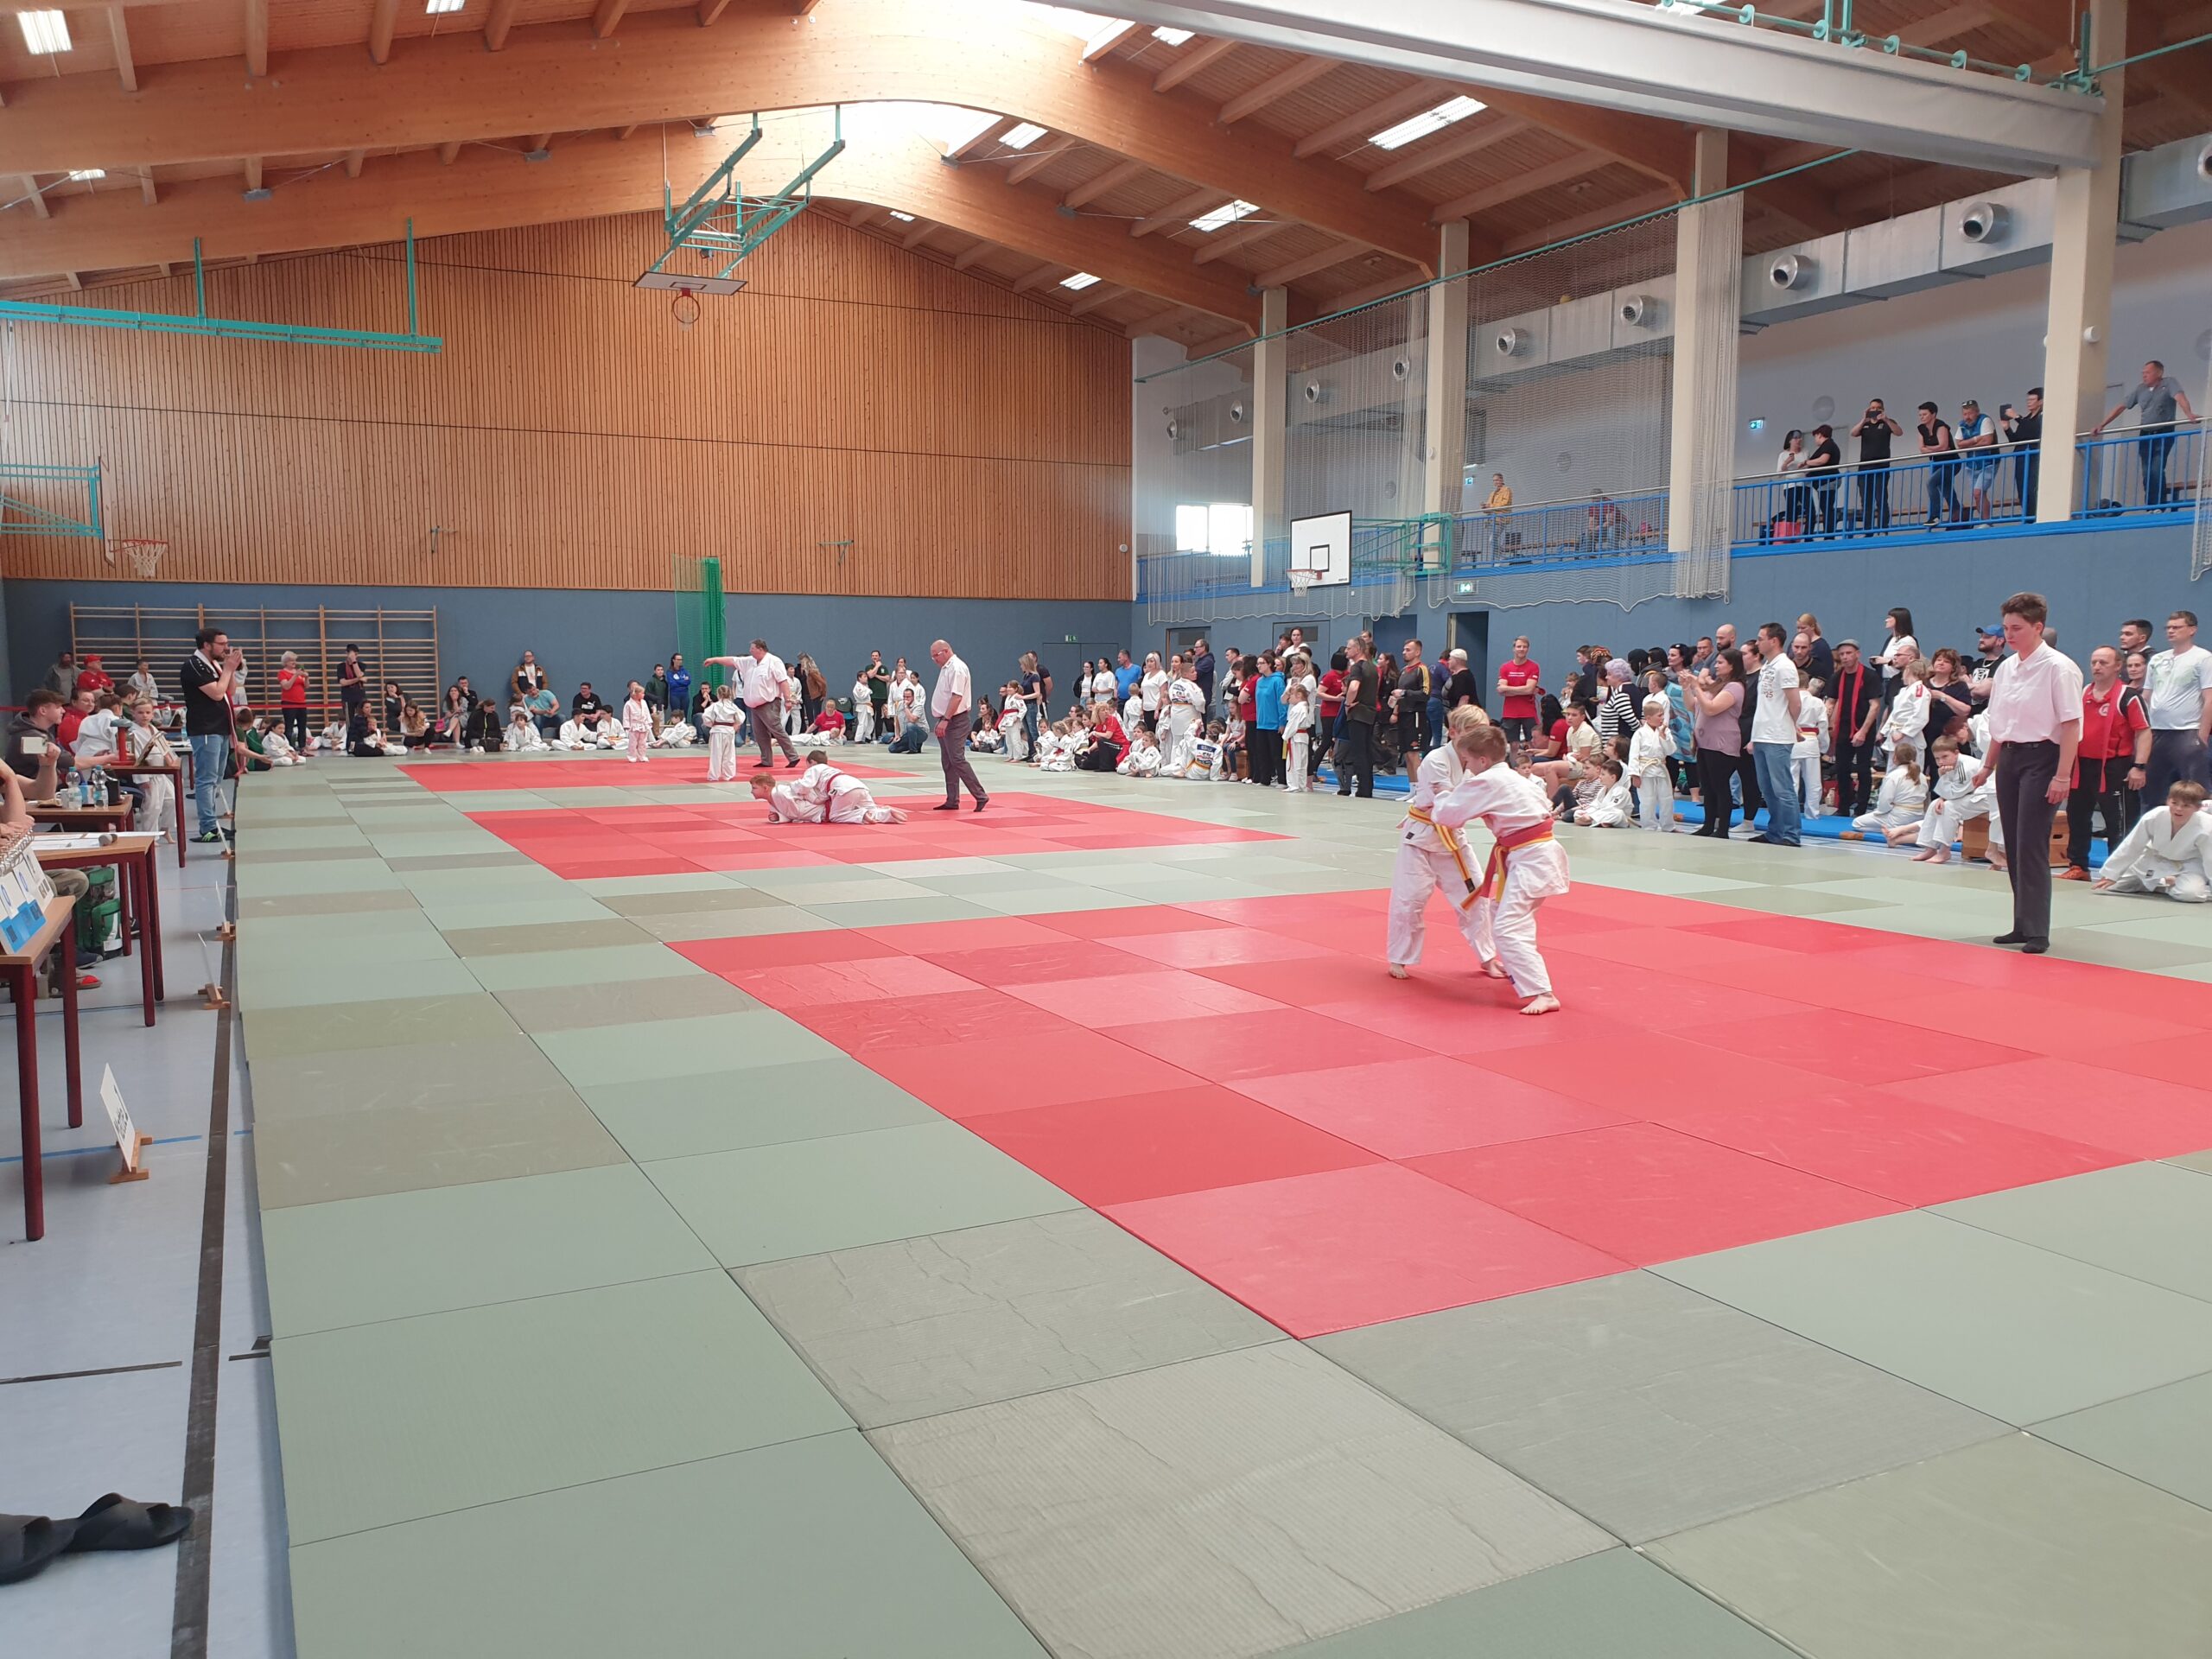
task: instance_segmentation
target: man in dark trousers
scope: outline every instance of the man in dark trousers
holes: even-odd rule
[[[966,748],[973,723],[973,690],[969,671],[944,639],[933,640],[930,653],[939,671],[930,704],[934,730],[938,741],[948,799],[932,810],[957,811],[960,786],[964,783],[973,799],[975,810],[981,812],[989,798],[976,775]]]
[[[2043,596],[2023,592],[2006,600],[2000,610],[2005,640],[2014,653],[1998,668],[1987,704],[1988,749],[1974,781],[1977,789],[1995,775],[1998,812],[2009,852],[2006,872],[2013,891],[2013,925],[1993,943],[2019,946],[2031,956],[2048,951],[2052,878],[2048,851],[2056,813],[2069,794],[2082,727],[2083,683],[2080,668],[2044,642],[2048,611]]]
[[[1348,662],[1344,685],[1338,794],[1370,799],[1374,791],[1374,738],[1379,708],[1379,674],[1363,639],[1354,638],[1345,645]]]
[[[1193,645],[1193,677],[1200,689],[1205,710],[1212,708],[1217,674],[1216,659],[1207,639],[1201,636]]]
[[[1839,816],[1849,817],[1869,810],[1872,798],[1872,761],[1881,716],[1881,702],[1878,676],[1864,666],[1857,642],[1847,639],[1834,648],[1834,674],[1828,689],[1831,733],[1834,747]]]
[[[1751,734],[1758,698],[1758,675],[1764,660],[1762,650],[1764,642],[1757,634],[1740,649],[1746,667],[1743,683],[1744,698],[1739,715],[1741,744],[1738,762],[1738,773],[1742,801],[1744,827],[1754,828],[1756,817],[1765,804],[1758,780]]]

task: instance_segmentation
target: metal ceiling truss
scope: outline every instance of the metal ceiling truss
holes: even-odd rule
[[[728,281],[740,264],[810,203],[813,178],[846,149],[842,130],[842,105],[833,106],[833,142],[779,190],[766,197],[747,198],[737,176],[738,166],[764,136],[757,111],[746,138],[709,174],[679,209],[675,204],[671,188],[664,185],[664,221],[670,245],[649,270],[648,276],[664,275],[667,264],[678,251],[690,250],[710,260],[727,254],[727,263],[714,275],[716,281]]]

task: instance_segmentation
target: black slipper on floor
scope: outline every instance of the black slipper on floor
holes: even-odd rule
[[[76,1521],[74,1537],[65,1546],[67,1553],[146,1549],[172,1544],[183,1536],[194,1522],[194,1512],[188,1507],[157,1503],[145,1503],[111,1492],[93,1502]]]
[[[46,1516],[0,1515],[0,1585],[20,1581],[35,1576],[67,1548],[74,1535],[74,1521],[56,1522]]]

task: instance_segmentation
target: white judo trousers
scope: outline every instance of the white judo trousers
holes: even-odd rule
[[[1441,892],[1464,938],[1489,961],[1491,952],[1480,943],[1467,888],[1468,880],[1480,876],[1480,867],[1461,849],[1469,861],[1465,874],[1432,824],[1410,816],[1402,822],[1387,914],[1387,954],[1390,963],[1408,966],[1420,963],[1425,941],[1427,906],[1432,892]],[[1425,755],[1414,772],[1408,800],[1408,810],[1429,811],[1438,794],[1459,783],[1466,774],[1448,744]]]
[[[736,749],[736,733],[734,725],[715,724],[709,728],[709,781],[734,781],[737,774]]]
[[[1470,909],[1478,952],[1501,963],[1517,994],[1526,998],[1551,994],[1552,983],[1537,942],[1536,913],[1545,898],[1565,895],[1571,888],[1566,849],[1547,838],[1520,846],[1504,855],[1502,892],[1494,898],[1487,889]],[[1541,785],[1499,764],[1471,775],[1438,798],[1431,811],[1438,823],[1456,829],[1479,817],[1495,835],[1510,836],[1549,828],[1552,807]]]

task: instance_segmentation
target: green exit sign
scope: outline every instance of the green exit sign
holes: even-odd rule
[[[1455,579],[1452,585],[1452,596],[1456,599],[1472,599],[1477,595],[1478,582],[1474,579]]]

